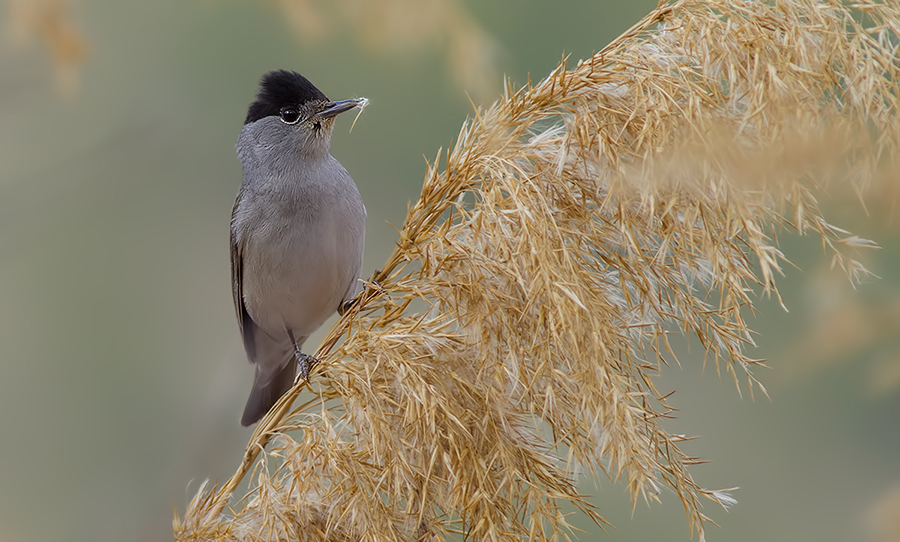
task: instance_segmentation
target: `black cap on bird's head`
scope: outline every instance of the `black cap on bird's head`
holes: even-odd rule
[[[288,107],[296,108],[306,103],[315,101],[328,102],[328,98],[306,78],[298,73],[286,70],[277,70],[265,74],[260,83],[256,100],[250,105],[244,125],[266,117],[279,115],[282,109]]]
[[[260,83],[256,99],[250,106],[244,124],[248,124],[270,116],[280,116],[285,123],[294,124],[300,119],[303,112],[308,112],[308,117],[327,118],[364,104],[365,99],[357,99],[332,102],[316,87],[307,79],[295,71],[277,70],[265,74]]]

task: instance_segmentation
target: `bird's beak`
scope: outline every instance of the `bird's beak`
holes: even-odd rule
[[[331,102],[327,103],[324,109],[312,115],[312,118],[327,118],[332,117],[356,107],[362,106],[366,102],[366,98],[358,98]]]

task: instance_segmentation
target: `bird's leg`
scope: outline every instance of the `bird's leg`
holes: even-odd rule
[[[287,330],[291,342],[294,349],[294,353],[298,363],[300,376],[304,380],[309,381],[309,372],[314,366],[320,362],[318,359],[302,352],[296,342],[291,330]]]

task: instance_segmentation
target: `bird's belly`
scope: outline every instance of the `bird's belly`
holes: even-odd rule
[[[247,247],[249,254],[245,254],[243,291],[248,312],[255,322],[272,337],[283,335],[289,328],[297,338],[308,336],[321,326],[330,315],[335,312],[352,278],[347,275],[356,271],[358,255],[346,246],[340,246],[328,228],[315,228],[319,231],[302,230],[291,235],[279,235],[275,231],[265,239],[252,239]]]

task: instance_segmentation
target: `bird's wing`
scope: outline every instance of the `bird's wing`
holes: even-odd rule
[[[237,209],[240,196],[237,197],[233,210],[230,237],[232,290],[236,313],[246,353],[251,361],[255,360],[256,349],[254,331],[255,324],[246,309],[242,291],[243,278],[242,265],[242,245],[238,238],[234,222],[234,215]]]

